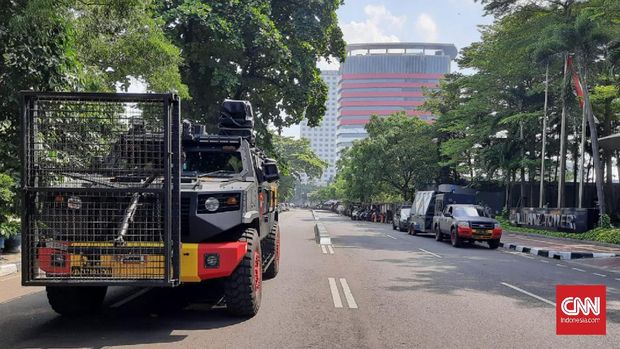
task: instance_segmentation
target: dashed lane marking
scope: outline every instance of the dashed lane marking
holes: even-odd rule
[[[615,278],[615,280],[620,281],[620,278]]]
[[[150,288],[145,288],[131,295],[130,296],[119,301],[110,306],[110,308],[118,308],[126,304],[143,295],[152,289]]]
[[[335,309],[336,308],[343,308],[343,306],[337,286],[335,278],[328,278],[328,280],[332,297]]]
[[[321,245],[320,244],[321,248],[323,254],[327,254],[326,246],[325,245]]]
[[[329,253],[333,255],[335,253],[334,249],[332,245],[327,245],[327,246]]]
[[[443,258],[439,255],[434,253],[421,248],[418,249],[423,252],[438,258]]]
[[[571,269],[581,272],[587,272],[585,270],[577,268],[571,268]]]
[[[541,262],[546,263],[551,263],[549,261],[545,260],[540,260]]]
[[[608,276],[603,274],[597,273],[591,273],[594,275],[602,277],[606,277]]]
[[[561,267],[566,267],[566,265],[561,264],[557,263],[559,264],[556,264],[556,266]]]
[[[397,238],[394,237],[388,234],[386,234],[386,236],[392,239],[396,240]]]
[[[513,285],[503,282],[500,283],[505,286],[534,298],[551,305],[555,307],[557,304],[544,298],[529,292]]]
[[[340,282],[342,286],[344,294],[348,304],[349,308],[353,309],[357,309],[358,307],[356,302],[351,291],[345,278],[340,278]]]

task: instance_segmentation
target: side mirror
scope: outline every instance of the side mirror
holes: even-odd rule
[[[274,162],[264,163],[264,177],[265,181],[270,182],[274,182],[280,179],[279,172],[277,166],[278,165]]]

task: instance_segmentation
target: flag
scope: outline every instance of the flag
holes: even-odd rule
[[[581,108],[585,107],[584,106],[584,98],[583,87],[581,83],[580,78],[577,71],[574,68],[572,55],[567,55],[567,65],[569,70],[571,71],[572,77],[573,82],[576,94],[579,99],[579,103]]]

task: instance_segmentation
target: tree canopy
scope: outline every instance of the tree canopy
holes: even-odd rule
[[[327,87],[320,78],[320,72],[316,65],[319,58],[344,60],[345,45],[335,12],[341,4],[341,0],[309,1],[268,0],[169,0],[161,2],[160,12],[165,21],[168,34],[182,50],[184,62],[181,68],[184,83],[188,85],[192,100],[184,104],[184,116],[214,126],[220,104],[226,98],[250,100],[257,115],[257,125],[261,139],[268,137],[267,126],[272,124],[278,129],[298,123],[306,117],[310,126],[318,125],[324,114],[327,95]]]

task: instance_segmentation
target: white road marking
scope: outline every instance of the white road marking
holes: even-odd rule
[[[549,263],[549,261],[545,260],[539,260],[544,263]]]
[[[327,247],[329,251],[330,254],[334,254],[335,250],[334,252],[334,249],[332,245],[327,245]]]
[[[585,270],[577,268],[571,268],[571,269],[582,272],[587,272]]]
[[[615,280],[620,281],[620,278],[615,278]]]
[[[356,303],[351,291],[345,278],[340,278],[340,282],[342,286],[344,293],[346,299],[348,304],[349,308],[353,309],[357,309],[358,308],[357,303]]]
[[[336,308],[342,308],[343,306],[337,286],[335,278],[328,278],[329,283],[335,309]]]
[[[593,273],[591,274],[596,275],[602,277],[607,277],[607,275],[597,273]]]
[[[541,297],[510,284],[503,282],[500,283],[505,286],[534,298],[551,305],[555,307],[556,303],[553,302]]]
[[[559,264],[556,264],[556,266],[563,267],[567,267],[565,265],[561,264],[557,263]]]
[[[425,253],[429,254],[438,258],[443,258],[439,255],[434,253],[421,248],[419,248],[419,250]]]
[[[394,237],[388,234],[386,234],[386,236],[392,239],[396,240],[397,238]]]
[[[321,245],[321,249],[323,254],[327,254],[326,246],[325,245]]]
[[[117,302],[110,306],[110,308],[117,308],[122,306],[143,295],[152,289],[150,288],[144,288],[128,297]]]

